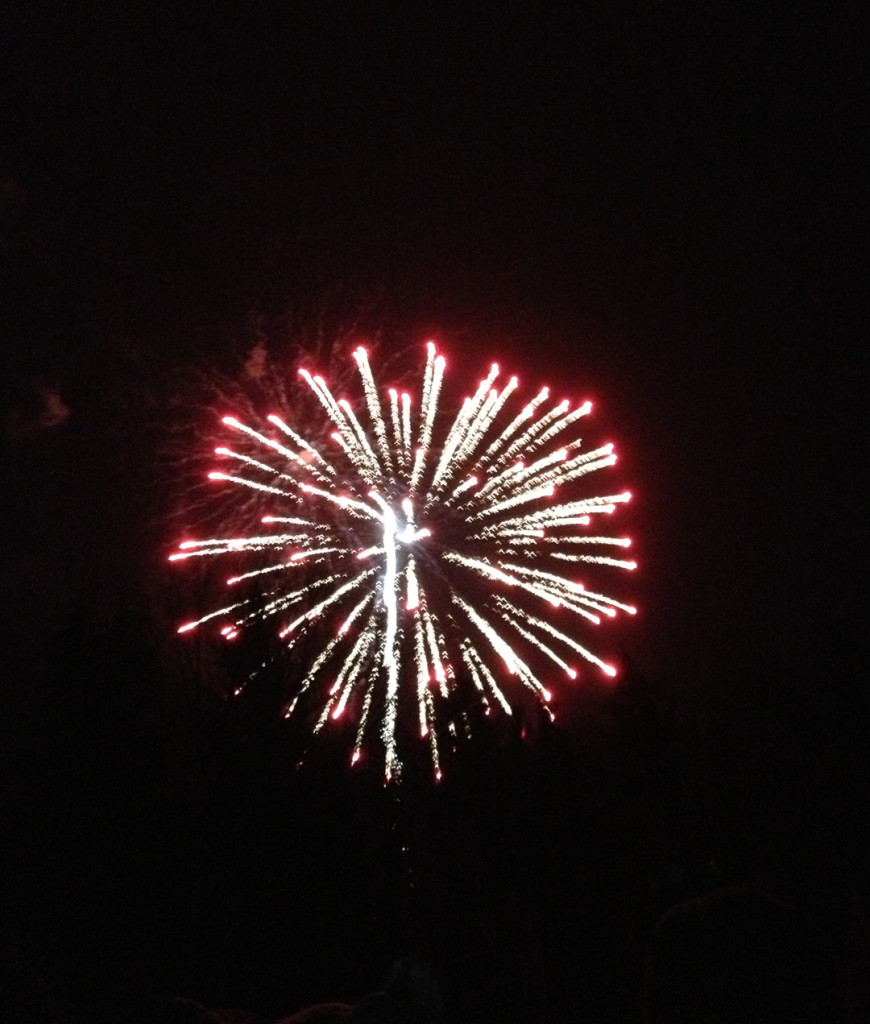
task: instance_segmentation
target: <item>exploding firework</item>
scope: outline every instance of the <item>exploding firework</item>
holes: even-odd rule
[[[229,641],[270,620],[285,651],[305,649],[311,655],[293,682],[286,718],[302,707],[315,708],[314,733],[346,715],[356,722],[350,762],[357,764],[372,733],[380,736],[387,780],[399,778],[409,731],[428,744],[435,778],[441,778],[441,746],[456,736],[456,693],[468,693],[488,715],[491,710],[508,715],[522,694],[536,698],[552,719],[550,679],[555,671],[573,681],[583,661],[611,677],[616,670],[576,638],[577,627],[636,610],[574,578],[579,568],[634,569],[635,563],[614,556],[631,541],[604,533],[595,525],[631,497],[628,493],[584,497],[583,479],[617,461],[611,443],[586,450],[575,432],[592,405],[551,404],[547,387],[520,406],[515,376],[499,389],[497,364],[451,419],[439,407],[446,362],[430,341],[419,400],[394,388],[380,396],[364,347],[354,352],[363,391],[359,403],[336,399],[323,377],[299,370],[332,431],[299,432],[288,416],[274,413],[252,426],[231,415],[221,420],[235,444],[214,450],[232,470],[208,473],[239,496],[258,498],[259,513],[242,535],[183,541],[169,560],[244,558],[249,565],[225,582],[239,597],[178,628],[183,634],[209,622]]]

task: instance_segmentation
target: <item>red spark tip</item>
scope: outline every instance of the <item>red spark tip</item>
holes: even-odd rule
[[[214,453],[218,455],[229,455],[231,454],[230,450],[225,447],[218,447],[214,449]]]
[[[340,707],[335,709],[331,716],[333,720],[337,720],[341,715],[344,709]]]
[[[626,565],[627,570],[635,570],[637,567],[637,563],[635,562],[631,562]]]
[[[355,765],[359,761],[360,755],[358,751],[354,751],[352,754],[350,764]]]
[[[544,700],[548,702],[552,699],[552,695],[551,691],[545,690],[543,692],[543,696]]]
[[[572,680],[577,678],[577,671],[569,667],[566,671],[568,675]]]
[[[222,418],[222,422],[226,425],[235,427],[240,426],[240,421],[236,417],[228,415]]]
[[[442,779],[442,773],[440,769],[435,771],[435,778],[436,782],[440,782]]]
[[[179,634],[187,632],[195,628],[199,624],[195,622],[191,622],[183,625],[176,630]]]
[[[602,670],[610,677],[616,677],[617,671],[615,667],[606,664],[602,665]]]
[[[208,479],[216,480],[227,479],[226,475],[220,472],[216,471],[208,472]]]
[[[627,613],[633,615],[637,614],[637,608],[633,606],[628,606],[626,609]]]
[[[387,390],[391,397],[396,398],[397,396],[397,392],[395,388],[391,387]]]

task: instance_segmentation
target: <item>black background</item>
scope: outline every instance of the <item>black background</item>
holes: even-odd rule
[[[841,963],[846,1001],[857,1015],[867,934],[865,592],[862,565],[866,494],[866,303],[862,291],[867,85],[856,10],[777,4],[745,17],[727,4],[551,6],[519,3],[458,5],[221,2],[205,7],[129,2],[9,4],[1,15],[3,136],[0,156],[3,382],[4,884],[6,960],[31,965],[73,1017],[109,1019],[151,992],[276,1014],[317,998],[356,998],[381,983],[393,958],[412,949],[430,958],[453,1019],[636,1018],[643,949],[656,918],[669,904],[723,884],[758,884],[808,911]],[[183,607],[165,565],[180,488],[186,396],[204,365],[234,373],[259,337],[280,348],[294,329],[357,319],[390,350],[437,336],[454,375],[472,384],[495,358],[531,388],[555,382],[574,398],[595,400],[595,426],[618,443],[620,477],[635,495],[627,520],[641,567],[630,582],[641,615],[621,628],[622,686],[579,698],[570,729],[542,730],[533,743],[484,738],[463,752],[439,792],[409,784],[400,796],[338,770],[328,757],[299,773],[286,731],[258,708],[230,711],[211,695],[224,667],[205,649],[178,655],[172,627]]]

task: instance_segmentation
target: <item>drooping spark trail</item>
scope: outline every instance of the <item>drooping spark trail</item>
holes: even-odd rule
[[[546,387],[499,428],[498,423],[519,385],[514,376],[498,391],[499,366],[495,365],[451,421],[439,408],[446,361],[429,342],[418,412],[409,394],[390,389],[383,407],[364,347],[354,351],[362,385],[363,409],[335,397],[322,377],[299,370],[334,429],[330,444],[304,436],[276,413],[267,417],[277,437],[227,416],[222,421],[246,450],[220,446],[215,453],[234,464],[234,472],[213,471],[209,478],[260,495],[268,510],[246,535],[183,541],[169,559],[250,555],[257,564],[226,579],[227,585],[240,590],[239,600],[179,627],[182,634],[213,620],[230,641],[261,620],[274,620],[278,637],[288,651],[303,643],[316,652],[284,710],[289,717],[303,700],[315,700],[320,708],[315,733],[352,710],[358,722],[350,763],[359,762],[377,711],[387,781],[401,777],[404,712],[428,745],[435,777],[441,778],[440,738],[456,736],[460,692],[511,715],[511,692],[527,691],[543,704],[552,718],[549,679],[554,669],[572,680],[578,676],[577,657],[610,676],[616,670],[574,637],[575,627],[636,609],[588,587],[572,576],[575,566],[633,569],[636,563],[613,556],[613,549],[629,547],[629,539],[586,530],[631,497],[627,492],[585,497],[578,489],[583,478],[616,463],[612,444],[586,450],[571,430],[591,412],[590,402],[572,409],[567,401],[549,407]]]

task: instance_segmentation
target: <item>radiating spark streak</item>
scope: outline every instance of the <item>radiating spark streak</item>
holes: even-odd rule
[[[312,530],[324,530],[329,528],[323,524],[319,524],[308,520],[292,517],[281,517],[266,515],[261,518],[261,523],[284,523],[298,525],[303,525],[308,527]]]
[[[333,718],[340,717],[346,706],[354,685],[358,680],[362,668],[373,644],[376,631],[375,625],[370,621],[366,629],[362,631],[350,652],[334,685],[334,690],[340,693],[339,699],[332,713]]]
[[[614,559],[603,556],[593,556],[564,553],[553,553],[551,557],[564,561],[581,562],[591,564],[610,565],[610,566],[632,570],[637,567],[637,563],[633,561],[629,561]]]
[[[266,436],[242,423],[236,417],[230,416],[226,416],[221,420],[224,424],[252,437],[260,443],[273,449],[286,458],[292,461],[301,462],[301,460],[297,454],[279,443],[279,442]]]
[[[364,693],[361,712],[351,761],[352,765],[356,764],[360,757],[371,708],[376,679],[376,670],[373,669],[369,677],[369,681]]]
[[[225,551],[265,548],[271,546],[282,546],[292,541],[309,537],[310,534],[283,534],[267,535],[237,538],[212,538],[183,542],[178,546],[186,551],[190,549],[200,549],[205,555],[214,553],[213,549],[218,547]],[[190,555],[199,551],[190,551]]]
[[[321,615],[324,610],[339,601],[344,594],[354,589],[375,573],[376,569],[370,569],[359,574],[332,593],[329,597],[318,603],[286,627],[278,634],[280,638],[286,637],[299,625],[305,621],[309,621]]]
[[[524,408],[487,449],[473,469],[484,463],[494,464],[495,457],[510,440],[525,421],[531,418],[537,409],[549,397],[549,388],[543,388],[535,398],[529,403]]]
[[[521,491],[513,496],[495,504],[486,507],[471,518],[476,519],[493,516],[507,509],[514,508],[522,504],[534,502],[541,498],[546,498],[552,496],[555,489],[553,484],[548,484],[543,486]]]
[[[357,443],[365,461],[369,465],[372,475],[372,481],[380,481],[382,477],[381,466],[364,430],[347,400],[341,399],[338,404],[345,414],[352,428]]]
[[[383,541],[385,556],[385,569],[382,583],[383,591],[383,602],[387,615],[387,623],[383,648],[383,664],[391,668],[394,660],[394,648],[396,637],[398,618],[398,609],[396,597],[397,557],[397,544],[396,540],[397,526],[395,514],[385,500],[373,491],[370,496],[381,506],[384,514],[383,519],[384,528]]]
[[[177,629],[177,633],[183,633],[191,631],[206,622],[221,616],[226,615],[245,605],[250,603],[250,600],[244,600],[207,614],[192,622],[183,625]]]
[[[512,716],[512,709],[504,694],[498,684],[495,677],[474,646],[469,641],[464,641],[461,648],[464,659],[469,666],[473,665],[487,685],[491,693],[507,715]]]
[[[338,495],[307,485],[302,485],[302,491],[321,497],[347,511],[357,511],[371,519],[382,522],[384,517],[374,509],[362,502],[350,498],[345,495]]]
[[[520,465],[513,467],[502,476],[498,483],[490,492],[488,496],[491,500],[508,491],[512,491],[516,494],[523,493],[534,485],[546,485],[555,480],[564,481],[565,470],[563,464],[566,458],[566,452],[564,448],[556,451],[527,466]]]
[[[567,402],[563,402],[552,410],[533,422],[531,426],[510,445],[494,463],[496,469],[516,456],[518,452],[525,450],[531,450],[531,445],[536,436],[548,427],[567,410]]]
[[[560,666],[571,678],[576,678],[577,672],[549,646],[527,629],[513,616],[505,616],[505,621],[509,622],[517,632],[525,638],[548,657],[556,664]]]
[[[447,679],[438,644],[434,618],[423,605],[421,612],[426,638],[429,650],[429,655],[433,668],[435,678],[443,689]]]
[[[291,557],[291,561],[295,562],[314,557],[318,557],[327,554],[342,552],[346,550],[343,546],[329,546],[331,547],[313,548],[295,552]]]
[[[454,594],[453,601],[463,609],[470,620],[476,625],[503,660],[510,674],[517,674],[517,658],[510,646],[487,621],[466,602]]]
[[[543,537],[544,544],[581,544],[610,545],[624,547],[628,547],[632,544],[630,538],[623,538],[604,536],[550,537],[545,535],[541,530],[538,535]]]
[[[292,497],[291,493],[281,489],[244,478],[216,471],[213,471],[208,474],[208,478],[212,480],[222,480],[239,484],[255,490],[278,495]]]
[[[395,388],[389,388],[391,421],[393,430],[393,440],[396,453],[404,452],[404,439],[402,435],[402,430],[403,426],[400,414],[398,394]],[[405,469],[404,461],[400,460],[401,469]]]
[[[230,577],[226,581],[228,585],[234,585],[243,581],[274,572],[287,570],[291,563],[286,562],[282,562],[247,572],[234,577]]]
[[[215,454],[235,459],[262,471],[272,476],[276,476],[281,479],[289,480],[294,484],[298,482],[296,478],[284,473],[276,472],[274,468],[266,464],[225,447],[219,447],[215,449]]]
[[[186,558],[196,558],[217,555],[224,555],[231,551],[264,551],[268,548],[277,546],[281,547],[295,540],[308,539],[306,535],[294,534],[285,534],[278,537],[256,537],[226,540],[215,539],[206,541],[185,541],[180,547],[185,549],[169,556],[169,561],[174,562],[181,561]]]
[[[595,655],[572,638],[545,621],[528,614],[526,621],[560,640],[590,662],[597,665],[608,675],[615,675],[615,669],[605,663]]]
[[[406,391],[402,395],[402,429],[401,466],[403,470],[406,470],[410,460],[411,442],[411,405],[410,396]]]
[[[474,447],[476,417],[481,409],[495,402],[496,394],[489,389],[499,372],[498,364],[493,364],[489,374],[480,384],[474,396],[463,403],[462,411],[455,421],[447,438],[431,484],[429,499],[430,503],[451,477],[456,466],[470,457]],[[457,461],[452,458],[457,452],[461,458]]]
[[[211,620],[224,641],[251,634],[249,625],[272,619],[285,652],[312,652],[309,667],[293,674],[295,691],[283,710],[289,717],[302,703],[318,731],[352,713],[357,721],[350,762],[359,763],[367,737],[379,736],[386,781],[401,777],[407,730],[399,726],[401,716],[409,714],[437,779],[441,779],[444,738],[450,747],[471,728],[462,691],[466,690],[484,709],[511,712],[511,697],[524,689],[538,698],[552,720],[551,692],[544,684],[554,665],[573,678],[575,653],[611,676],[616,670],[579,641],[576,630],[636,609],[565,575],[579,562],[592,578],[636,563],[611,556],[630,539],[586,530],[595,516],[612,514],[631,494],[588,495],[588,478],[615,464],[614,445],[586,446],[575,430],[592,406],[551,401],[547,387],[510,412],[519,384],[515,376],[499,391],[495,363],[454,415],[446,416],[441,407],[446,361],[429,342],[420,392],[385,390],[383,406],[364,347],[354,351],[363,400],[337,399],[323,377],[299,370],[319,405],[316,438],[333,437],[329,458],[277,413],[267,417],[281,441],[231,415],[222,420],[240,441],[215,451],[250,471],[251,477],[214,471],[210,475],[264,495],[244,498],[244,516],[255,502],[271,506],[258,521],[290,528],[273,534],[251,532],[181,542],[169,560],[231,557],[234,572],[225,582],[244,591],[244,599],[179,627],[185,633]],[[252,558],[250,566],[239,572],[237,561]],[[305,509],[302,516],[289,514],[288,506]]]
[[[441,355],[434,359],[434,365],[431,382],[428,392],[424,392],[423,422],[418,453],[411,480],[411,493],[417,492],[425,467],[426,461],[430,447],[434,423],[438,407],[438,402],[445,366],[445,360]]]
[[[333,476],[336,475],[336,469],[312,446],[279,417],[274,414],[270,414],[267,419],[293,440],[301,449],[310,455],[312,459],[325,469],[327,473]],[[314,469],[309,463],[305,467]]]
[[[351,424],[320,375],[312,376],[307,370],[301,369],[300,373],[312,389],[338,430],[333,436],[341,445],[349,459],[358,471],[363,473],[369,483],[375,483],[380,474],[377,468],[373,469],[367,457],[365,450],[361,447]]]
[[[351,611],[337,632],[342,634],[346,634],[355,621],[373,599],[373,595],[369,593],[365,595]]]
[[[512,586],[518,586],[524,589],[530,594],[540,597],[552,605],[557,606],[561,603],[561,598],[558,593],[545,585],[537,585],[504,571],[494,564],[471,558],[451,552],[444,555],[445,560],[459,564],[475,571],[486,578]],[[545,584],[544,579],[540,582]]]
[[[386,432],[377,391],[368,361],[366,350],[359,346],[354,353],[360,372],[363,384],[364,393],[380,450],[389,474],[393,474],[393,462],[387,440]]]
[[[477,485],[478,480],[476,476],[471,476],[457,487],[454,491],[452,496],[447,500],[449,501]]]
[[[419,586],[414,559],[412,555],[408,561],[406,572],[406,610],[413,610],[419,607]]]

